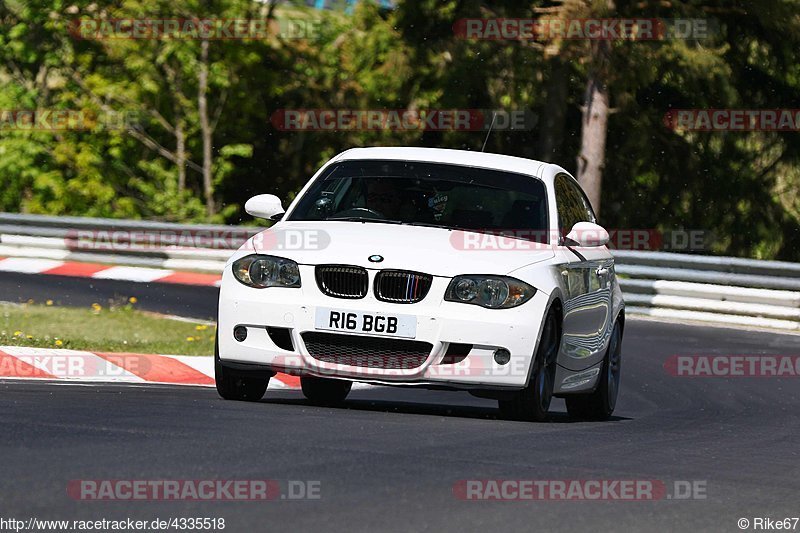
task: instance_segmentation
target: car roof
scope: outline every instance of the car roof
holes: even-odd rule
[[[371,147],[367,148],[354,148],[341,153],[333,161],[364,160],[395,160],[440,163],[501,170],[539,177],[540,172],[547,163],[535,160],[498,154],[461,150],[433,148],[403,147]]]

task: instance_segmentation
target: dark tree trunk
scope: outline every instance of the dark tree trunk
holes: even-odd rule
[[[608,87],[606,82],[605,67],[608,49],[608,44],[602,41],[593,46],[592,63],[588,77],[582,116],[581,149],[577,159],[577,169],[576,176],[587,195],[596,214],[600,214],[601,204],[602,177],[605,159],[605,147],[606,143],[608,118],[610,113]]]
[[[558,161],[563,139],[567,105],[568,77],[568,66],[560,57],[556,56],[549,60],[551,66],[543,119],[540,130],[542,134],[538,144],[537,157],[541,160],[549,162]]]
[[[214,197],[214,188],[212,172],[212,152],[213,134],[209,116],[207,95],[209,70],[208,64],[209,41],[204,39],[201,43],[201,58],[198,79],[198,107],[202,137],[203,157],[202,170],[204,194],[207,216],[212,217],[216,212]]]

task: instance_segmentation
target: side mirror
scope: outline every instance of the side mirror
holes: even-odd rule
[[[573,227],[566,237],[567,244],[572,243],[580,247],[598,247],[606,245],[609,241],[609,233],[601,226],[597,224],[589,222],[578,222]]]
[[[284,213],[284,209],[282,208],[281,201],[277,196],[269,194],[262,194],[250,198],[245,204],[245,211],[252,216],[276,221],[280,219]]]

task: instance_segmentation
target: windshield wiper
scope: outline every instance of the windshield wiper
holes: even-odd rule
[[[429,227],[443,229],[448,230],[452,230],[473,231],[466,228],[455,226],[445,225],[436,223],[422,222],[405,222],[402,224],[412,226]]]
[[[371,218],[367,217],[355,216],[347,216],[343,217],[329,217],[324,220],[331,221],[350,221],[357,222],[374,223],[397,224],[403,224],[403,222],[399,220],[383,219]]]

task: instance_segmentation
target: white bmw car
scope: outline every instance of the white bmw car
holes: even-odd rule
[[[270,379],[278,371],[300,376],[303,393],[310,402],[329,405],[344,401],[354,382],[464,390],[480,397],[496,399],[504,415],[515,419],[546,420],[552,396],[564,397],[571,417],[606,420],[614,410],[619,388],[624,305],[609,251],[607,231],[597,225],[590,204],[576,180],[558,165],[502,155],[442,149],[404,148],[352,148],[330,160],[308,182],[285,212],[277,196],[259,195],[246,202],[247,213],[277,222],[245,243],[227,262],[220,290],[215,385],[224,399],[257,401],[263,397]]]

